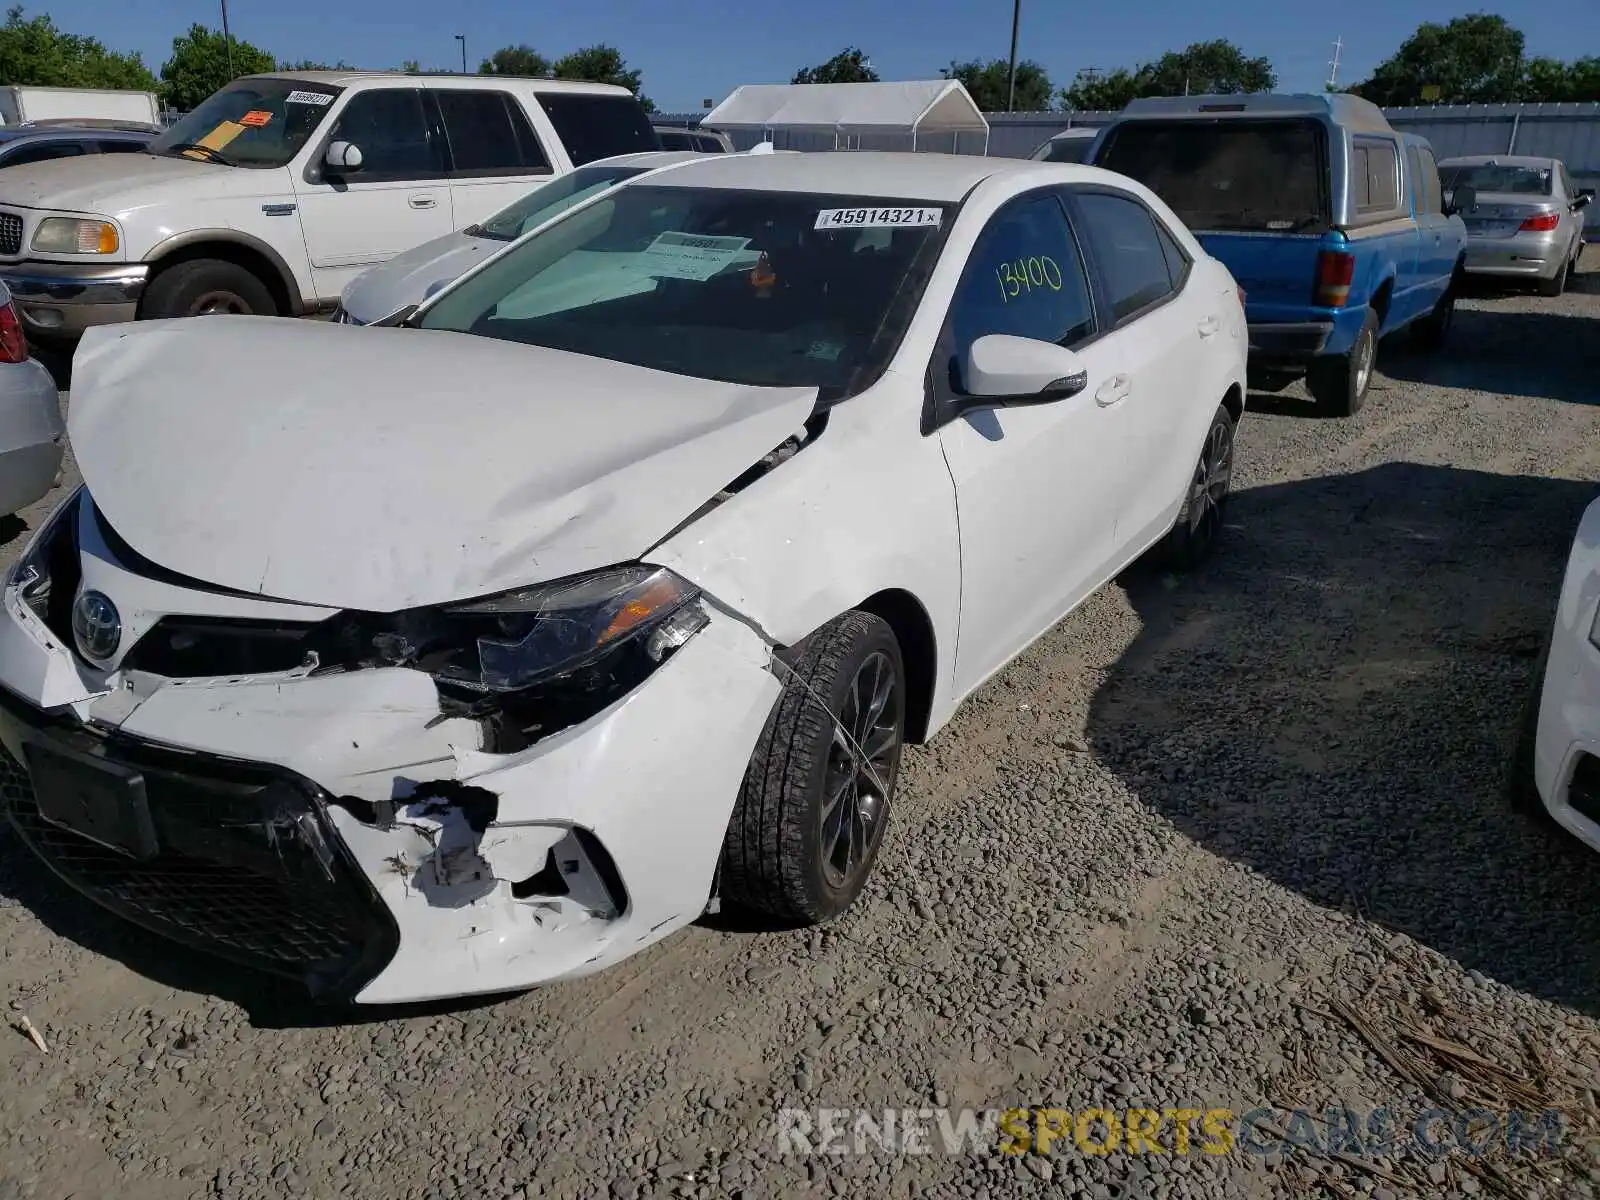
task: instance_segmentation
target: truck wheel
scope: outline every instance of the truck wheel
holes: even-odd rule
[[[1459,273],[1452,279],[1443,295],[1429,314],[1415,322],[1411,328],[1411,342],[1417,349],[1427,352],[1437,351],[1442,348],[1452,325],[1458,287]]]
[[[785,923],[815,924],[838,916],[856,900],[871,870],[883,838],[898,773],[904,729],[905,679],[899,645],[889,625],[876,615],[854,610],[831,621],[806,640],[753,753],[724,841],[720,894],[731,904]]]
[[[278,309],[266,284],[246,268],[224,260],[196,259],[177,264],[157,274],[146,289],[140,311],[142,318],[155,319],[221,313],[251,315],[277,315]]]
[[[1355,415],[1364,405],[1375,361],[1378,338],[1378,320],[1376,312],[1369,308],[1366,312],[1363,325],[1350,351],[1344,356],[1314,358],[1309,365],[1306,378],[1307,386],[1314,400],[1332,415],[1341,417]]]

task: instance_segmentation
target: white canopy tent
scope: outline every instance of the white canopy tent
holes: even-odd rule
[[[919,136],[950,135],[953,144],[962,133],[982,133],[987,154],[989,123],[964,86],[955,79],[925,81],[828,84],[742,85],[703,118],[702,126],[731,133],[754,133],[769,141],[774,131],[832,135],[836,149],[843,138],[844,148],[859,148],[865,135],[876,141],[909,136],[911,149],[916,150]]]

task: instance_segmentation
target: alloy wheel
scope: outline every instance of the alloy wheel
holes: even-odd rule
[[[1195,470],[1189,507],[1189,523],[1191,543],[1199,547],[1209,546],[1216,538],[1220,530],[1223,508],[1230,486],[1233,455],[1233,429],[1231,423],[1218,419],[1212,427]]]
[[[233,314],[238,315],[248,315],[251,311],[243,299],[235,293],[227,291],[211,291],[197,297],[191,308],[191,315]]]
[[[1355,368],[1355,395],[1362,396],[1367,389],[1375,355],[1376,337],[1370,333],[1364,332],[1357,346]]]
[[[888,654],[876,650],[862,661],[847,691],[838,716],[824,779],[820,848],[824,876],[830,887],[841,890],[852,884],[865,865],[881,831],[897,773],[901,733],[901,689],[894,664]]]

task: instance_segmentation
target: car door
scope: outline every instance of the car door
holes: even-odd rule
[[[346,283],[361,271],[421,243],[450,232],[453,227],[449,182],[445,177],[442,136],[427,120],[421,88],[373,88],[351,94],[316,148],[306,173],[293,181],[317,298],[336,299]],[[359,169],[336,173],[323,164],[327,147],[336,141],[348,142],[360,150],[362,161]]]
[[[1208,295],[1188,286],[1193,264],[1158,218],[1136,195],[1108,187],[1072,188],[1068,195],[1099,292],[1099,306],[1109,330],[1117,334],[1121,384],[1111,402],[1120,410],[1125,443],[1125,502],[1119,506],[1113,535],[1116,547],[1151,538],[1164,527],[1175,504],[1181,499],[1198,449],[1185,434],[1195,421],[1186,419],[1204,395],[1211,394],[1207,416],[1224,391],[1213,370],[1215,339],[1230,337],[1221,312],[1221,293]]]
[[[961,609],[955,669],[956,695],[965,693],[1006,662],[1086,595],[1100,580],[1111,551],[1125,452],[1124,410],[1111,402],[1122,377],[1113,339],[1101,338],[1086,267],[1059,193],[1049,188],[1013,199],[994,214],[975,243],[950,308],[929,375],[936,399],[961,392],[960,361],[974,340],[986,334],[1007,334],[1051,341],[1079,351],[1089,375],[1086,390],[1068,399],[1035,406],[977,410],[943,425],[938,432],[955,487],[962,559]]]
[[[485,220],[554,175],[550,159],[516,98],[501,90],[466,89],[439,84],[426,93],[437,106],[449,153],[449,182],[455,229],[461,229]]]
[[[1423,290],[1422,310],[1431,310],[1448,287],[1454,270],[1455,247],[1449,236],[1449,217],[1444,213],[1442,191],[1436,162],[1431,152],[1424,147],[1413,145],[1408,148],[1408,166],[1414,179],[1413,194],[1419,242],[1418,265],[1419,285]]]

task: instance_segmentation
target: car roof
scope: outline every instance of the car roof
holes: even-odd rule
[[[856,151],[828,151],[802,154],[740,154],[704,155],[704,161],[683,166],[659,178],[660,187],[703,187],[867,196],[957,203],[982,181],[999,175],[1036,173],[1060,180],[1062,171],[1082,171],[1086,180],[1103,178],[1104,173],[1087,168],[1020,160],[957,155]]]
[[[247,79],[275,79],[345,87],[364,82],[405,80],[437,87],[481,88],[487,85],[510,82],[527,86],[536,92],[603,95],[633,95],[627,89],[618,85],[543,78],[500,75],[419,74],[399,72],[364,71],[351,69],[267,72],[241,77]]]
[[[1052,136],[1049,141],[1084,139],[1093,137],[1099,132],[1098,128],[1086,127],[1074,127],[1062,131]]]
[[[1445,166],[1494,165],[1551,169],[1560,161],[1547,157],[1531,156],[1491,155],[1469,155],[1452,157],[1442,160],[1438,164],[1441,168]]]
[[[576,169],[581,170],[590,167],[601,167],[623,165],[651,168],[714,157],[705,153],[685,150],[672,151],[645,151],[623,154],[592,161]]]

